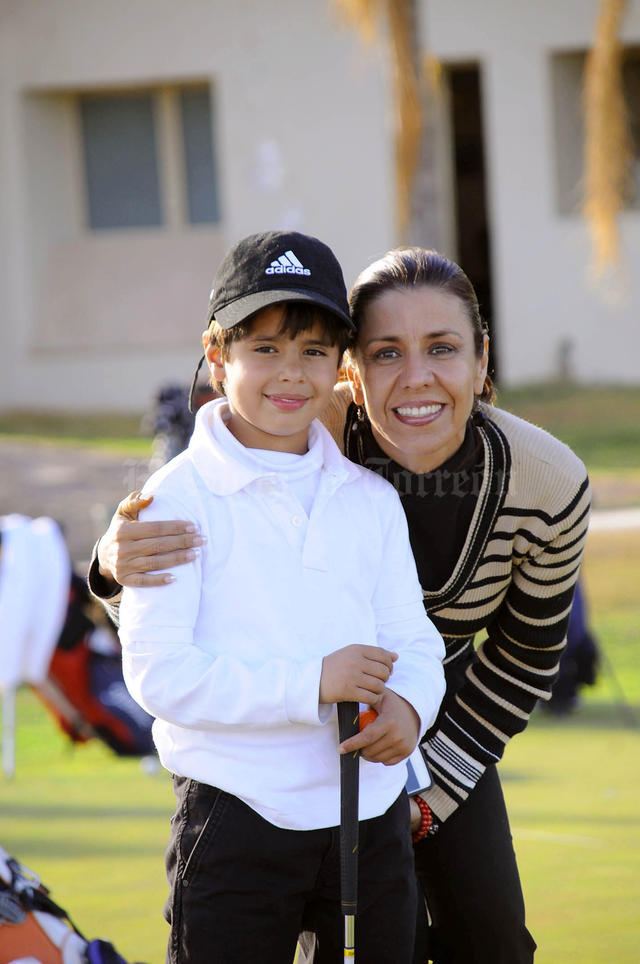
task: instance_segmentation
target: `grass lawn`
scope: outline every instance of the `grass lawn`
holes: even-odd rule
[[[640,387],[582,387],[569,384],[546,383],[514,389],[503,389],[498,392],[498,404],[546,429],[567,443],[583,460],[589,469],[595,494],[595,505],[601,508],[640,504]],[[52,440],[64,444],[97,447],[121,453],[126,457],[145,458],[149,456],[151,440],[142,428],[142,415],[71,414],[60,412],[0,412],[0,441],[3,436],[35,441]]]
[[[638,533],[599,532],[590,534],[584,574],[593,627],[612,667],[604,669],[596,686],[585,691],[583,704],[573,715],[558,720],[538,711],[526,732],[510,743],[501,767],[527,903],[528,923],[538,943],[537,964],[564,964],[568,962],[634,964],[638,959],[637,909],[640,904],[640,728],[631,724],[640,717],[639,602],[636,586],[640,562]],[[20,692],[16,778],[10,782],[0,778],[0,844],[41,875],[56,900],[67,909],[88,938],[103,936],[113,941],[127,960],[162,964],[167,928],[160,916],[166,890],[162,860],[174,799],[165,773],[146,775],[137,761],[119,760],[98,742],[72,749],[28,689]]]
[[[583,690],[583,704],[570,716],[557,720],[538,710],[527,730],[508,746],[502,765],[502,776],[525,893],[529,926],[539,945],[536,964],[565,964],[573,960],[588,964],[605,961],[627,964],[638,961],[638,908],[640,904],[640,724],[640,599],[637,589],[640,566],[640,542],[637,530],[629,532],[592,532],[589,537],[583,573],[593,629],[606,658],[595,687]]]
[[[166,890],[162,861],[173,800],[169,777],[162,770],[152,776],[144,773],[138,760],[118,759],[98,741],[72,747],[31,692],[23,688],[18,697],[17,769],[13,781],[3,780],[0,813],[0,845],[40,875],[57,902],[64,907],[87,939],[103,937],[112,941],[127,960],[162,964],[167,928],[160,914]]]
[[[638,591],[640,539],[637,532],[591,532],[583,573],[593,629],[606,657],[597,685],[585,691],[582,704],[570,717],[555,719],[538,710],[526,732],[509,744],[501,767],[527,904],[528,924],[538,943],[537,964],[597,963],[634,964],[639,959],[637,922],[640,903],[640,598]],[[120,760],[98,742],[72,749],[30,691],[19,693],[17,771],[14,781],[0,780],[0,844],[41,875],[56,900],[67,909],[86,936],[110,938],[127,960],[161,964],[168,930],[160,913],[166,894],[163,860],[173,802],[169,779],[162,772],[149,776],[136,761]],[[640,504],[640,389],[576,389],[562,385],[500,393],[500,404],[544,427],[572,445],[587,464],[600,506]],[[139,436],[139,420],[35,420],[0,416],[0,434],[34,438],[34,431],[70,444],[108,445],[144,456],[150,443]]]
[[[151,444],[150,436],[142,428],[142,419],[141,415],[89,414],[77,414],[31,411],[0,411],[0,440],[4,436],[31,442],[54,441],[58,444],[96,447],[134,457],[148,457]]]
[[[537,718],[507,750],[501,770],[526,901],[528,926],[538,943],[537,964],[566,964],[571,961],[592,964],[603,961],[630,964],[638,960],[638,908],[640,904],[640,780],[637,763],[640,758],[640,730],[626,727],[619,710],[609,705],[599,711],[588,705],[565,723]]]
[[[544,428],[570,446],[585,463],[590,473],[594,494],[594,507],[599,508],[640,505],[640,387],[584,387],[553,383],[499,391],[497,403],[502,407]]]

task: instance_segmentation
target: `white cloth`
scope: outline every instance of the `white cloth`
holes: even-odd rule
[[[229,458],[245,466],[261,475],[271,476],[277,474],[281,481],[287,484],[304,509],[308,517],[316,494],[322,465],[323,453],[322,446],[315,444],[303,455],[273,450],[253,449],[244,446],[228,431],[218,431],[216,438],[218,444],[222,447]],[[225,409],[222,408],[222,418],[225,423]]]
[[[323,426],[315,421],[310,428],[309,453],[322,452],[317,492],[309,517],[279,474],[228,457],[228,438],[223,444],[225,399],[201,407],[189,448],[152,477],[143,490],[155,496],[143,519],[185,518],[196,523],[208,540],[193,563],[173,569],[174,582],[164,587],[124,590],[120,613],[125,679],[133,696],[155,717],[154,736],[162,763],[168,770],[221,788],[237,796],[273,824],[290,829],[312,829],[339,824],[339,765],[336,706],[318,704],[323,656],[352,643],[379,645],[400,654],[388,685],[413,705],[421,720],[421,733],[433,722],[444,692],[443,641],[425,614],[404,515],[397,493],[384,480],[345,459]],[[406,764],[390,767],[360,761],[360,819],[381,815],[399,795],[406,780]]]
[[[54,520],[44,517],[33,519],[17,514],[0,517],[2,540],[0,547],[0,624],[2,628],[0,640],[0,689],[14,687],[24,682],[39,684],[46,678],[53,651],[63,626],[68,605],[71,565],[63,535]]]

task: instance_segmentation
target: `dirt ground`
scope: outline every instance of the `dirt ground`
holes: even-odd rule
[[[19,513],[33,517],[44,515],[54,518],[62,525],[73,564],[80,574],[84,573],[94,542],[105,529],[118,502],[131,490],[141,486],[147,474],[146,461],[129,459],[84,447],[1,439],[0,444],[0,515]]]

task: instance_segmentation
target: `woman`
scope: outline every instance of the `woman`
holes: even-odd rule
[[[589,486],[585,468],[567,447],[543,431],[493,406],[493,392],[487,376],[488,340],[472,285],[459,267],[436,252],[413,248],[392,251],[358,276],[349,301],[358,336],[348,365],[349,385],[339,385],[324,420],[351,459],[384,475],[398,490],[405,510],[427,610],[446,642],[447,693],[437,722],[424,741],[435,784],[413,808],[416,865],[433,923],[429,953],[438,962],[477,962],[513,964],[532,961],[535,944],[526,928],[523,897],[496,765],[510,737],[523,730],[538,699],[548,700],[563,644],[588,523]],[[114,518],[91,571],[91,586],[103,596],[110,590],[99,575],[130,584],[156,584],[166,577],[156,571],[186,561],[198,538],[180,523],[131,523],[141,505],[133,498]],[[474,636],[487,635],[475,648]]]

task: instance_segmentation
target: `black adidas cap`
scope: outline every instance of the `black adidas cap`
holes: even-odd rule
[[[314,237],[291,231],[272,231],[249,235],[234,245],[222,261],[215,276],[207,313],[207,325],[214,318],[222,328],[229,329],[240,323],[257,310],[282,301],[308,302],[329,310],[351,330],[355,330],[349,314],[347,295],[342,270],[334,254],[328,246]]]
[[[229,329],[245,320],[257,310],[284,301],[297,301],[315,304],[330,311],[352,331],[356,329],[350,317],[346,289],[341,268],[334,254],[328,246],[314,237],[296,232],[272,231],[248,236],[235,244],[221,262],[213,282],[207,314],[207,326],[214,318],[223,329]],[[205,359],[203,354],[192,378],[189,396],[189,411],[194,412],[194,396],[200,369]]]

